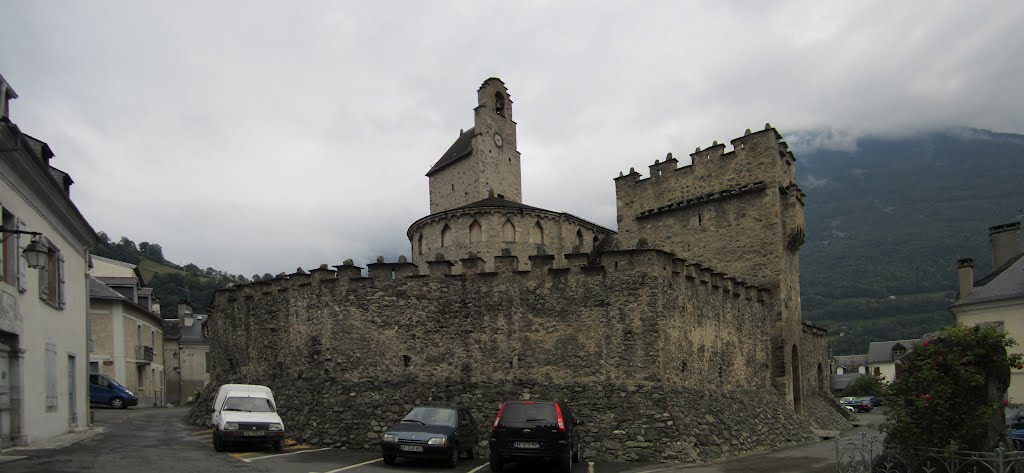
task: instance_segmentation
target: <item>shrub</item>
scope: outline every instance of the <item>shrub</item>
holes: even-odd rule
[[[843,396],[861,397],[864,396],[875,396],[879,397],[883,396],[885,388],[880,379],[870,374],[864,374],[852,380],[843,392]]]
[[[1022,368],[1021,354],[1008,355],[1006,348],[1016,345],[1014,341],[993,327],[971,327],[957,326],[944,328],[935,339],[921,343],[900,360],[901,374],[889,388],[885,398],[887,405],[887,420],[882,429],[888,434],[888,442],[901,447],[920,447],[958,450],[989,451],[997,446],[1003,438],[1005,429],[1002,411],[1006,403],[1004,396],[1010,377],[1010,368]]]

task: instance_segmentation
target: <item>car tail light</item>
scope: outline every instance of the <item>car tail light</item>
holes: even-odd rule
[[[557,420],[558,428],[558,432],[565,432],[565,424],[563,416],[559,405],[555,402],[555,408]]]
[[[503,403],[499,409],[499,410],[496,416],[492,429],[492,431],[496,431],[503,412],[505,408],[506,403]]]

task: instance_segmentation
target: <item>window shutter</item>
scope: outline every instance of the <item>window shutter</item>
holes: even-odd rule
[[[64,260],[63,254],[59,253],[57,254],[58,260],[57,270],[58,276],[58,282],[57,286],[58,296],[58,307],[63,309],[65,306],[65,283]]]
[[[57,364],[56,355],[57,351],[56,344],[49,342],[45,344],[45,361],[46,383],[45,404],[47,409],[54,409],[58,406],[57,371]]]
[[[16,235],[17,246],[16,253],[14,256],[17,262],[17,285],[19,292],[24,293],[28,291],[27,282],[27,260],[23,254],[24,250],[28,243],[28,239],[27,235],[20,234]],[[23,230],[26,225],[24,221],[19,218],[16,222],[16,226],[18,230]]]
[[[4,239],[0,244],[0,280],[2,280],[4,276],[2,269],[4,267],[3,263],[5,255],[3,250],[5,249],[8,244],[13,244],[13,242],[9,243],[8,242],[7,238],[15,235],[0,233],[0,238]],[[0,218],[3,214],[3,208],[0,204]],[[4,223],[0,220],[0,227]]]
[[[39,296],[41,300],[48,301],[49,299],[49,269],[50,271],[49,258],[49,254],[47,258],[47,263],[43,267],[38,270],[39,278]]]

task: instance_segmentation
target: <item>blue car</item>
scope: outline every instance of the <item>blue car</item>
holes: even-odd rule
[[[112,379],[102,374],[93,373],[89,375],[90,387],[90,403],[107,405],[112,408],[123,409],[129,406],[136,406],[138,403],[138,398],[132,391],[116,382]]]

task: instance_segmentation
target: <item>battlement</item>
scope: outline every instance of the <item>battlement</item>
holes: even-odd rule
[[[363,267],[356,266],[350,258],[339,265],[331,266],[324,264],[308,272],[300,268],[288,275],[281,273],[271,280],[231,286],[216,291],[215,297],[225,297],[229,300],[304,289],[316,285],[357,286],[373,286],[439,278],[466,279],[507,275],[523,278],[549,278],[561,280],[567,277],[604,277],[612,273],[640,272],[669,279],[674,277],[713,288],[732,297],[763,302],[770,296],[771,290],[747,283],[740,279],[659,249],[633,249],[629,250],[607,250],[595,255],[587,253],[564,254],[565,265],[555,266],[556,255],[536,255],[528,257],[531,269],[521,269],[519,257],[501,254],[493,257],[495,271],[484,271],[486,260],[477,256],[459,259],[463,273],[454,275],[451,270],[457,264],[440,256],[427,264],[429,269],[426,273],[402,255],[397,262],[387,262],[380,256],[375,263],[366,264],[367,276],[362,276]]]
[[[656,160],[649,168],[649,176],[644,178],[633,168],[615,178],[617,192],[643,192],[644,187],[659,187],[662,179],[669,179],[676,185],[692,188],[689,193],[693,195],[732,188],[761,181],[778,182],[782,188],[794,182],[793,166],[796,159],[786,143],[776,129],[767,123],[764,130],[756,132],[747,129],[742,137],[731,140],[732,150],[726,151],[726,145],[716,141],[706,148],[697,147],[690,155],[691,163],[680,167],[676,158],[669,152],[664,161]]]

